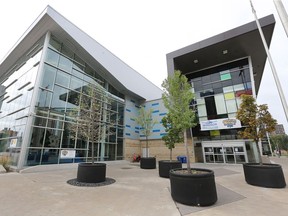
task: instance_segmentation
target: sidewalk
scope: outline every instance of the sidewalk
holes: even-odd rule
[[[114,161],[112,162],[107,162],[107,177],[115,179],[115,183],[110,185],[98,187],[78,187],[67,184],[67,180],[76,178],[77,168],[77,164],[71,164],[40,166],[28,168],[19,173],[14,173],[0,174],[0,193],[2,198],[0,204],[0,215],[7,216],[77,216],[100,216],[104,215],[115,216],[150,216],[178,216],[182,215],[189,216],[196,216],[216,215],[226,216],[237,215],[242,216],[247,215],[269,215],[286,216],[288,211],[288,187],[281,189],[274,189],[251,186],[246,183],[243,174],[242,165],[202,164],[192,164],[193,167],[201,167],[211,169],[215,171],[218,200],[215,205],[208,207],[194,207],[182,205],[174,202],[171,197],[170,192],[170,185],[169,179],[160,178],[158,174],[158,169],[150,170],[144,170],[140,168],[138,163],[132,163],[125,161]],[[287,184],[288,178],[288,158],[271,158],[272,162],[281,164],[284,172]]]

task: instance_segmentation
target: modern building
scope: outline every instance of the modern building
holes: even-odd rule
[[[241,102],[240,95],[245,94],[252,95],[256,98],[259,88],[267,56],[257,28],[256,22],[251,22],[223,33],[167,54],[167,59],[168,73],[171,74],[176,70],[180,70],[188,79],[195,94],[195,99],[192,104],[197,113],[199,122],[198,126],[193,129],[193,136],[196,160],[212,163],[240,163],[257,160],[258,155],[253,142],[248,140],[244,140],[237,136],[237,133],[243,126],[240,121],[236,119],[236,113]],[[273,15],[269,15],[259,20],[268,45],[270,45],[274,28],[275,22]]]
[[[153,110],[152,116],[157,122],[149,139],[149,154],[159,159],[168,159],[169,151],[160,138],[166,133],[161,123],[162,118],[167,112],[161,99],[162,90],[134,70],[52,8],[48,6],[23,35],[12,49],[0,63],[0,154],[9,154],[12,159],[13,166],[20,169],[26,166],[36,165],[87,161],[91,160],[91,142],[77,135],[72,135],[70,124],[76,124],[72,112],[78,105],[76,100],[80,95],[84,95],[89,86],[101,86],[111,98],[111,109],[115,114],[118,120],[113,129],[114,133],[96,143],[95,153],[97,161],[110,160],[132,159],[133,154],[143,154],[145,149],[144,138],[136,121],[140,106]],[[231,30],[167,54],[168,74],[172,74],[177,69],[187,76],[192,85],[195,96],[192,106],[197,113],[199,122],[189,139],[192,161],[218,163],[239,163],[256,160],[257,155],[252,141],[240,139],[237,135],[237,131],[242,129],[241,123],[234,117],[240,102],[240,94],[250,94],[256,97],[260,84],[266,60],[266,55],[255,21]],[[268,45],[271,41],[275,22],[273,15],[260,19]],[[178,143],[173,156],[184,154],[184,146]]]
[[[134,129],[129,131],[131,127],[135,128],[135,116],[137,109],[143,102],[161,98],[162,90],[138,73],[93,39],[49,6],[48,6],[22,36],[0,64],[0,103],[1,107],[0,116],[0,152],[8,152],[12,159],[12,165],[19,168],[32,165],[58,163],[86,161],[91,159],[91,146],[88,141],[80,137],[73,137],[68,125],[75,123],[70,113],[77,105],[74,99],[84,92],[89,85],[101,85],[112,96],[112,109],[116,114],[115,119],[119,119],[114,129],[114,134],[98,143],[95,149],[96,160],[118,160],[124,158],[124,143],[125,137],[139,138]]]
[[[275,131],[270,134],[271,135],[285,135],[286,134],[285,131],[283,124],[277,124],[275,128]]]

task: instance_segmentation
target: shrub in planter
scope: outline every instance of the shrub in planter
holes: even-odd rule
[[[136,119],[136,122],[140,125],[140,129],[141,133],[145,136],[146,140],[146,157],[141,157],[140,164],[140,168],[145,169],[155,169],[156,167],[156,158],[154,157],[149,157],[148,147],[148,138],[151,134],[151,132],[154,126],[157,122],[153,120],[152,115],[152,109],[146,111],[144,107],[142,106],[139,111],[139,115]]]
[[[189,205],[200,205],[205,206],[214,204],[217,200],[217,194],[214,177],[214,172],[210,170],[198,169],[191,169],[189,153],[187,141],[187,130],[196,125],[195,120],[196,119],[194,110],[190,108],[191,101],[193,100],[194,96],[191,90],[191,86],[185,76],[179,71],[175,71],[174,75],[167,78],[162,85],[165,89],[165,90],[162,96],[165,107],[168,109],[172,126],[176,128],[183,134],[185,149],[186,149],[187,169],[176,169],[170,170],[170,177],[171,195],[174,200],[181,203]]]
[[[259,144],[259,140],[266,136],[267,132],[269,133],[275,130],[277,122],[268,111],[268,107],[266,104],[262,105],[257,105],[255,98],[250,95],[241,95],[242,102],[236,116],[242,123],[246,127],[238,133],[242,138],[251,139],[255,142],[258,154],[260,154]],[[249,164],[244,164],[243,167],[244,171],[245,179],[248,184],[265,187],[280,188],[285,187],[286,184],[281,166],[276,164],[263,164],[261,155],[259,158],[259,163]]]
[[[90,183],[95,183],[104,182],[106,179],[106,164],[100,163],[95,163],[95,145],[101,142],[105,141],[105,138],[113,133],[111,129],[115,124],[115,121],[111,121],[112,117],[110,117],[116,113],[111,112],[112,101],[111,97],[106,91],[100,84],[90,84],[83,89],[83,93],[79,94],[79,95],[75,101],[75,105],[78,104],[78,107],[71,111],[70,116],[74,118],[74,122],[68,125],[72,136],[75,140],[81,138],[87,142],[91,143],[91,163],[80,163],[78,166],[77,181],[81,182]]]

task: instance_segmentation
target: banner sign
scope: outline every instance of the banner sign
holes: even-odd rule
[[[201,130],[201,131],[214,130],[227,129],[238,128],[242,128],[241,123],[238,119],[234,118],[226,118],[224,119],[218,119],[203,121],[200,122]]]

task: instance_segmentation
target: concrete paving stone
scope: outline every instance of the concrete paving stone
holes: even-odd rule
[[[72,164],[50,165],[30,167],[19,172],[12,172],[0,175],[0,193],[2,197],[0,204],[0,215],[7,216],[75,216],[73,215],[98,216],[106,215],[113,216],[133,216],[137,215],[144,216],[181,216],[230,215],[254,215],[269,216],[274,214],[278,216],[287,215],[288,209],[288,188],[280,189],[263,188],[249,185],[245,182],[242,165],[208,164],[200,164],[202,163],[190,164],[194,167],[205,168],[214,170],[218,197],[218,200],[215,205],[208,207],[193,207],[175,203],[171,197],[170,192],[170,183],[169,179],[159,177],[158,169],[146,170],[140,168],[138,163],[131,163],[127,161],[115,161],[111,162],[107,162],[107,177],[115,179],[117,181],[110,185],[98,187],[79,187],[67,184],[68,180],[76,178],[77,170],[77,164]],[[270,163],[277,163],[281,164],[286,179],[288,179],[288,158],[276,158],[272,157]]]

